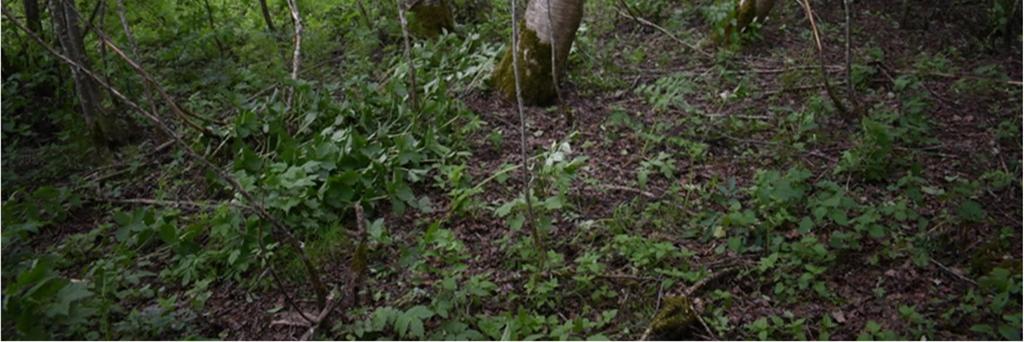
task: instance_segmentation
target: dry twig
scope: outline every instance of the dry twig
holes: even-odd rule
[[[944,271],[954,276],[959,279],[968,283],[975,286],[980,286],[977,282],[950,268],[933,258],[930,258],[930,261]]]
[[[848,114],[849,112],[846,107],[838,98],[835,94],[829,80],[826,68],[826,58],[824,54],[824,50],[820,33],[817,27],[813,10],[808,0],[797,0],[803,9],[811,27],[816,49],[817,49],[819,60],[819,68],[823,83],[827,94],[834,104],[837,110],[844,114]]]
[[[620,6],[624,7],[626,12],[621,10],[617,12],[620,15],[629,18],[641,24],[655,29],[661,32],[674,41],[687,47],[708,57],[712,57],[713,55],[705,51],[694,45],[684,41],[679,38],[668,30],[648,20],[636,15],[629,13],[629,7],[621,0],[619,0]]]

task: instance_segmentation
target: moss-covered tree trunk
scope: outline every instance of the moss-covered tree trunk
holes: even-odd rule
[[[109,146],[115,145],[121,142],[126,133],[118,130],[115,119],[102,109],[102,93],[97,82],[75,67],[71,67],[75,87],[82,115],[87,126],[89,135],[98,149],[106,151]],[[89,69],[91,64],[84,47],[83,35],[79,26],[79,18],[72,1],[49,1],[57,38],[64,54],[80,66]]]
[[[531,0],[527,6],[524,20],[520,22],[519,47],[515,49],[518,54],[522,96],[525,105],[543,105],[551,103],[557,97],[551,65],[552,61],[552,35],[555,42],[556,69],[562,74],[569,53],[583,15],[583,0]],[[515,80],[512,65],[512,48],[508,48],[496,68],[492,80],[496,89],[510,99],[515,99]],[[549,6],[551,11],[549,16],[548,10]]]
[[[736,34],[745,32],[750,25],[755,21],[762,23],[767,19],[775,3],[775,0],[738,0],[732,16],[735,20],[735,25],[731,22],[725,27],[724,36],[719,37],[717,36],[713,37],[715,42],[721,44],[729,44]]]
[[[411,31],[418,36],[429,38],[437,36],[445,31],[452,32],[454,29],[454,19],[447,0],[413,0],[407,4],[410,13],[412,14],[409,19]]]

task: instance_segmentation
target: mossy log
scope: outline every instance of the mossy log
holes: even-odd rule
[[[655,317],[650,326],[650,336],[658,340],[687,340],[687,336],[691,329],[697,321],[697,314],[693,309],[692,304],[689,298],[684,296],[668,296],[663,299],[663,303],[662,307]]]
[[[409,11],[410,15],[409,20],[412,33],[420,37],[431,38],[441,34],[445,31],[452,32],[454,29],[454,18],[452,14],[447,0],[416,0],[410,3]]]
[[[556,45],[556,68],[559,74],[564,74],[564,67],[582,17],[582,0],[533,0],[528,5],[524,20],[519,22],[519,46],[516,52],[519,60],[520,87],[525,105],[549,105],[556,99],[556,91],[552,71],[552,48],[551,39],[553,35]],[[495,69],[492,79],[495,89],[509,99],[516,100],[516,95],[514,69],[512,65],[512,48],[507,48]],[[551,15],[546,11],[549,5],[551,9]]]

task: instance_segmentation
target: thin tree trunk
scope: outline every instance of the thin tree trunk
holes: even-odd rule
[[[108,63],[107,52],[107,48],[105,44],[100,44],[100,61],[102,64],[104,70],[102,72],[106,82],[113,85],[110,75],[111,70]],[[106,0],[99,0],[97,3],[97,9],[99,10],[98,21],[99,25],[102,25],[105,21],[107,10]],[[88,29],[94,26],[92,21],[86,28]],[[115,97],[113,93],[109,93],[111,98]]]
[[[775,4],[775,0],[757,0],[756,6],[756,20],[761,23],[765,22]]]
[[[301,48],[303,29],[303,24],[298,6],[295,0],[287,0],[287,3],[290,10],[293,24],[294,34],[293,40],[294,46],[292,60],[292,66],[290,76],[293,81],[298,81],[301,63]],[[288,91],[286,103],[286,108],[290,109],[293,101],[296,85],[293,85]],[[322,299],[325,298],[326,294],[321,294]]]
[[[88,128],[89,134],[98,149],[106,150],[109,143],[117,141],[119,132],[115,132],[113,120],[104,113],[102,107],[102,95],[95,81],[76,68],[72,67],[72,74],[79,101],[81,112]],[[51,12],[59,42],[66,55],[76,63],[84,68],[89,68],[90,62],[85,52],[82,34],[79,24],[79,19],[70,0],[50,0]]]
[[[212,32],[215,43],[220,53],[222,58],[224,57],[225,48],[218,35],[216,28],[212,7],[210,4],[209,0],[204,0],[206,10],[206,14],[208,22],[209,27]]]
[[[419,108],[417,93],[416,68],[411,53],[410,37],[409,33],[407,20],[405,16],[405,8],[401,4],[401,0],[396,0],[395,2],[403,34],[404,52],[404,56],[408,65],[409,79],[409,91],[408,91],[412,107],[416,112]]]
[[[552,38],[554,38],[555,69],[562,73],[583,14],[583,0],[551,0],[549,5],[546,0],[533,0],[527,6],[524,20],[519,22],[518,48],[508,48],[496,69],[493,79],[495,87],[508,98],[515,98],[514,75],[511,65],[513,61],[512,51],[515,50],[518,56],[524,103],[531,105],[550,104],[557,97],[552,71]],[[548,11],[550,5],[550,16]]]
[[[852,79],[852,58],[851,43],[852,45],[851,36],[851,15],[850,0],[843,0],[845,16],[845,60],[846,68],[845,73],[847,84],[847,94],[849,103],[856,108],[856,102],[855,98],[854,85]]]
[[[26,21],[28,28],[37,34],[41,34],[42,29],[40,16],[38,4],[38,0],[23,0],[23,4],[25,13]]]
[[[363,3],[363,0],[356,0],[357,8],[359,10],[362,20],[369,30],[373,31],[373,27],[370,21],[369,15]]]
[[[516,0],[511,0],[512,34],[512,47],[509,51],[516,51],[510,54],[512,61],[513,85],[518,114],[520,122],[520,141],[521,163],[524,173],[524,186],[522,191],[526,207],[526,220],[525,224],[529,227],[534,240],[534,248],[541,251],[538,255],[538,266],[543,271],[547,248],[543,244],[543,240],[537,227],[533,214],[532,194],[533,176],[532,169],[530,168],[526,140],[526,124],[522,91],[519,54],[521,40],[519,35],[517,15],[518,10]]]
[[[260,5],[262,14],[267,27],[270,32],[274,32],[276,31],[266,0],[259,0]]]
[[[127,10],[125,5],[124,0],[117,0],[117,10],[118,16],[133,58],[141,62],[138,46],[131,29],[126,14]],[[150,111],[155,114],[157,113],[155,97],[152,92],[151,85],[145,82],[144,81],[143,88],[146,100],[149,105]]]

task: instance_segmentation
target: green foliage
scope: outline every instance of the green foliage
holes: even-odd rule
[[[53,268],[54,256],[44,256],[30,262],[26,271],[19,273],[14,282],[4,287],[3,314],[15,325],[14,337],[26,339],[45,339],[80,336],[85,333],[87,320],[95,316],[97,312],[94,306],[88,304],[93,295],[86,285],[61,277]]]
[[[979,278],[978,282],[981,291],[993,292],[993,296],[987,298],[980,296],[972,290],[963,298],[964,302],[959,308],[967,314],[982,315],[990,319],[983,319],[970,327],[971,331],[977,332],[994,339],[1016,340],[1021,338],[1022,317],[1020,312],[1021,276],[1019,272],[1015,274],[1007,269],[998,267],[993,269],[986,275]]]
[[[637,87],[635,91],[638,95],[643,96],[647,103],[652,106],[656,111],[664,111],[670,109],[674,109],[681,110],[685,112],[693,112],[694,108],[685,99],[695,92],[695,86],[691,76],[677,73],[658,78],[653,84],[644,84]]]
[[[675,161],[670,154],[663,152],[659,152],[655,158],[643,161],[637,171],[637,182],[640,187],[646,187],[649,179],[650,174],[656,172],[665,178],[670,180],[674,177],[676,170]]]
[[[880,324],[870,319],[863,327],[857,339],[862,341],[879,340],[899,340],[902,338],[894,332],[885,328]]]
[[[653,20],[658,21],[665,18],[666,14],[669,10],[671,4],[665,0],[630,0],[626,2],[632,11],[634,11],[636,15]]]
[[[625,235],[617,235],[613,238],[612,248],[620,255],[624,257],[634,266],[641,269],[647,269],[653,267],[664,266],[668,260],[677,260],[688,257],[690,253],[680,249],[670,243],[664,242],[657,242],[641,237]],[[671,263],[674,269],[686,269],[685,264]]]
[[[836,169],[836,173],[848,172],[857,174],[868,180],[877,181],[883,180],[889,177],[893,165],[894,137],[893,127],[866,117],[862,120],[860,135],[855,146],[843,153],[842,158]]]
[[[573,150],[568,140],[572,139],[572,135],[565,141],[552,143],[547,151],[538,157],[543,161],[536,173],[535,185],[537,187],[530,192],[534,205],[535,224],[543,230],[549,229],[555,214],[566,209],[570,209],[570,204],[567,197],[570,187],[575,179],[577,170],[585,164],[586,157],[573,157]],[[526,219],[526,202],[524,197],[521,195],[516,198],[503,204],[495,209],[494,214],[500,218],[504,218],[509,225],[514,231],[521,229]]]
[[[764,340],[771,338],[779,338],[775,336],[785,336],[786,339],[803,340],[807,339],[805,324],[805,319],[796,319],[792,313],[787,311],[781,317],[777,315],[771,315],[767,317],[762,317],[746,325],[746,330],[755,335],[757,339]]]
[[[276,274],[304,309],[311,301],[299,253],[308,255],[329,285],[351,290],[345,275],[358,273],[366,279],[353,305],[344,305],[318,329],[318,339],[515,340],[635,339],[650,324],[696,339],[705,328],[722,339],[943,338],[1021,339],[1021,275],[1015,244],[1021,234],[998,201],[1019,191],[1021,121],[1019,95],[1002,57],[955,46],[904,57],[885,46],[856,49],[850,78],[868,113],[851,133],[828,99],[811,87],[818,71],[786,39],[811,40],[802,16],[782,18],[779,27],[787,44],[760,47],[742,59],[738,47],[758,38],[759,23],[743,29],[736,0],[719,0],[681,6],[664,0],[627,1],[632,12],[691,42],[702,38],[692,21],[705,18],[712,40],[724,47],[714,56],[650,45],[664,33],[618,15],[616,0],[590,2],[565,69],[566,102],[580,130],[564,135],[553,111],[531,111],[529,146],[547,145],[529,159],[534,186],[521,194],[523,171],[508,140],[517,133],[509,103],[495,103],[483,81],[510,64],[496,59],[511,30],[507,5],[488,0],[454,0],[455,32],[412,41],[407,61],[395,7],[364,1],[362,6],[299,0],[304,26],[300,79],[290,79],[292,35],[286,2],[269,0],[277,32],[267,30],[255,2],[156,0],[124,3],[139,49],[130,49],[115,8],[99,7],[92,21],[147,70],[164,90],[213,134],[200,135],[168,116],[183,141],[240,182],[252,202],[172,144],[140,120],[136,143],[116,149],[107,162],[91,153],[68,71],[11,25],[4,25],[3,137],[3,331],[5,339],[228,339],[251,335],[251,320],[235,328],[238,314],[293,314],[291,306],[278,301]],[[94,70],[144,108],[168,115],[168,104],[146,96],[142,78],[102,46],[93,30],[84,34]],[[850,287],[842,277],[874,277],[866,287],[872,316],[844,322]],[[995,0],[980,28],[1002,36],[1014,8]],[[526,197],[531,200],[545,250],[526,235]],[[278,227],[252,212],[262,206],[301,242],[295,250]],[[675,295],[725,268],[736,274],[714,279],[687,299]],[[133,111],[104,93],[107,112],[127,115]],[[943,298],[906,297],[906,284]],[[841,26],[819,21],[825,37],[838,37]],[[368,219],[357,225],[351,208],[359,203]],[[548,60],[541,52],[533,66],[546,71]],[[304,330],[271,325],[271,334]],[[527,91],[550,91],[541,81]],[[86,12],[96,1],[78,2]],[[409,106],[414,91],[421,106]],[[53,44],[52,27],[42,33]],[[14,18],[25,17],[14,3]]]
[[[741,40],[739,32],[735,30],[737,18],[736,17],[736,1],[728,0],[716,0],[702,7],[702,13],[705,21],[710,28],[710,35],[715,41],[733,44],[737,47]]]

